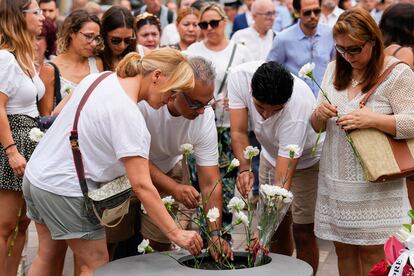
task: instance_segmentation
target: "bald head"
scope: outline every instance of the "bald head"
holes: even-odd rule
[[[274,3],[270,0],[256,0],[252,5],[252,17],[254,21],[253,28],[262,36],[267,34],[268,30],[270,30],[272,27],[276,16],[275,7]]]
[[[252,13],[259,12],[267,11],[272,9],[273,8],[274,10],[274,5],[272,1],[270,0],[255,0],[252,5],[251,11]]]

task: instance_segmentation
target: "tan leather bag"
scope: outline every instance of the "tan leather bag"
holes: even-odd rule
[[[414,175],[414,138],[410,139],[395,139],[391,136],[377,129],[369,128],[371,129],[357,129],[349,133],[355,147],[361,159],[366,178],[369,182],[381,182],[404,177]],[[377,83],[366,94],[360,103],[360,108],[364,107],[369,97],[374,93],[376,89],[394,68],[400,62],[396,62],[387,68],[380,76]]]

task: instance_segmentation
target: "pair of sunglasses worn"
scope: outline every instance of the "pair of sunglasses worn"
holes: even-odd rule
[[[199,22],[198,25],[200,28],[200,29],[204,30],[208,29],[209,24],[213,30],[214,29],[218,27],[220,22],[220,21],[224,20],[222,19],[218,20],[204,21]]]
[[[122,41],[127,45],[131,44],[136,38],[134,37],[128,37],[124,38],[118,37],[113,37],[108,40],[110,41],[112,45],[118,45],[122,43]]]
[[[321,8],[316,8],[314,9],[303,11],[303,15],[306,16],[311,16],[312,13],[316,14],[314,15],[319,15],[321,12]]]
[[[346,53],[350,55],[356,55],[361,53],[366,43],[365,43],[362,45],[358,46],[344,47],[337,45],[335,45],[336,50],[342,55],[344,55]]]

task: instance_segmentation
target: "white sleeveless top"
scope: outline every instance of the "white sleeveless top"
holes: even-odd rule
[[[61,93],[62,98],[63,98],[71,91],[73,91],[78,84],[74,82],[68,80],[61,76],[60,75]],[[88,61],[90,72],[89,74],[98,73],[99,73],[96,62],[96,58],[94,57],[90,57],[89,56]]]

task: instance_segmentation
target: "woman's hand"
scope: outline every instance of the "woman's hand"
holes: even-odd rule
[[[344,130],[363,129],[370,128],[374,127],[375,120],[377,114],[366,107],[362,107],[364,108],[358,109],[348,114],[342,116],[337,120],[337,124],[343,128]]]
[[[196,256],[200,254],[203,246],[202,238],[201,237],[197,232],[193,231],[189,231],[183,230],[176,228],[175,230],[169,233],[168,234],[168,238],[179,246],[189,251],[192,255]]]
[[[248,171],[244,171],[237,176],[236,182],[237,188],[240,193],[243,197],[247,198],[248,195],[253,185],[254,181],[254,175],[252,172]]]
[[[325,101],[326,102],[323,102],[316,108],[314,112],[316,117],[321,123],[325,124],[327,120],[333,117],[337,116],[337,108],[333,105],[332,105]]]
[[[24,174],[25,169],[26,165],[26,161],[24,157],[19,153],[16,147],[13,147],[7,151],[8,160],[9,164],[12,169],[14,173],[17,177],[22,177]]]

